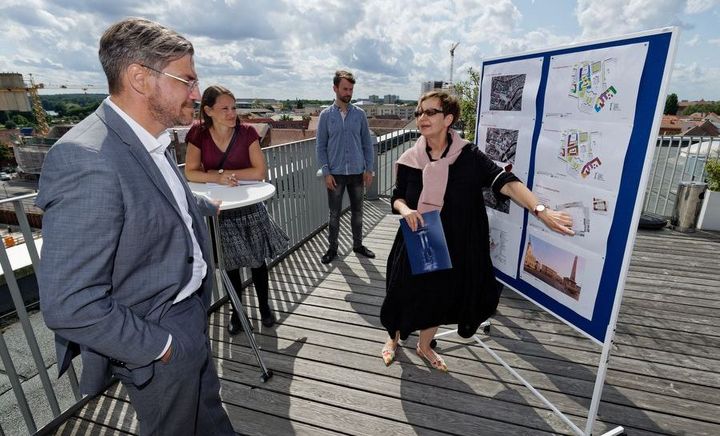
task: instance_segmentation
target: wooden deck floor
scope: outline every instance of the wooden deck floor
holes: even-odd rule
[[[385,201],[366,203],[366,244],[379,255],[372,261],[347,252],[329,267],[318,262],[326,246],[324,232],[307,243],[271,271],[271,296],[280,323],[273,329],[255,329],[265,362],[276,374],[267,384],[260,381],[260,372],[243,335],[230,338],[224,328],[228,318],[227,305],[210,317],[211,336],[222,381],[222,395],[237,432],[244,434],[288,435],[293,434],[424,435],[571,434],[571,430],[479,346],[467,346],[457,337],[440,340],[438,347],[452,371],[446,375],[430,369],[414,353],[415,336],[398,352],[398,361],[387,369],[378,355],[385,337],[378,315],[384,292],[385,261],[398,225]],[[720,255],[720,236],[711,234],[689,236],[665,230],[639,233],[628,278],[614,348],[594,435],[622,425],[629,435],[662,434],[720,435]],[[505,291],[487,343],[580,427],[584,428],[599,356],[599,347],[509,290]],[[56,434],[135,434],[138,423],[120,385],[92,401],[59,429]],[[253,324],[259,325],[257,309],[252,291],[248,306]],[[341,247],[350,247],[348,221],[343,222]]]

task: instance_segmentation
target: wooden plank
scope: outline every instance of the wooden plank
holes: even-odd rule
[[[337,435],[337,432],[328,430],[324,428],[307,424],[293,420],[288,416],[278,416],[247,408],[232,404],[225,403],[226,409],[233,425],[233,429],[240,434],[245,435],[306,435],[310,436]]]
[[[711,323],[715,318],[685,315],[671,316],[659,309],[636,309],[630,305],[624,305],[620,312],[631,317],[635,314],[648,317],[658,317],[662,331],[671,330],[672,332],[667,339],[658,338],[655,334],[646,333],[643,335],[653,338],[647,341],[647,346],[654,344],[659,348],[672,347],[689,342],[696,346],[686,351],[691,354],[706,355],[710,353],[720,352],[720,338],[706,347],[702,346],[711,332],[706,332],[706,335],[699,335],[694,332],[686,335],[683,332],[672,331],[672,322],[667,321],[674,321],[686,324],[697,323],[701,329]],[[331,289],[329,281],[324,281],[321,285],[314,287],[311,291],[313,297],[319,297],[341,299],[350,302],[381,306],[385,291],[379,290],[375,291],[370,287],[354,285],[350,286],[345,283],[335,282]],[[310,293],[302,284],[282,282],[273,279],[270,283],[272,292],[280,294],[284,292],[305,290]],[[502,314],[511,318],[515,318],[524,314],[527,308],[535,308],[523,298],[520,304],[524,311],[505,309],[510,303],[516,304],[503,298],[503,305]],[[566,325],[552,318],[543,321],[542,325],[547,326],[554,325],[564,329]],[[595,345],[588,342],[583,339],[575,346],[596,349]],[[533,319],[543,313],[538,309],[527,318]],[[620,335],[617,339],[617,343],[622,343],[624,335]],[[281,276],[277,278],[292,279],[292,276]],[[641,342],[633,341],[634,346],[639,346]],[[624,320],[621,316],[620,325],[624,325]],[[686,328],[693,329],[692,325]]]
[[[354,343],[355,338],[370,341],[370,347],[366,352],[375,358],[383,341],[382,333],[341,321],[335,322],[294,316],[288,323],[279,326],[275,333],[280,334],[288,328],[299,328],[298,334],[308,335],[317,331],[332,332],[337,339],[326,338],[318,341],[319,346],[334,342],[340,342],[344,348],[349,347],[354,350],[366,346],[362,343]],[[596,365],[597,358],[585,365],[559,361],[555,359],[529,357],[513,358],[519,361],[516,369],[540,372],[537,376],[533,374],[529,379],[535,378],[535,385],[541,388],[555,389],[555,382],[544,385],[543,380],[550,376],[565,376],[587,382],[594,381],[593,365]],[[700,395],[707,390],[706,397],[714,402],[718,402],[718,390],[700,387],[679,381],[675,383],[673,389],[667,389],[667,381],[658,381],[652,373],[650,377],[626,374],[611,368],[608,381],[622,387],[625,382],[626,386],[646,392],[656,392],[662,395],[679,396],[685,399],[692,398],[692,395]],[[474,355],[464,347],[454,350],[450,348],[462,343],[458,341],[442,341],[447,343],[448,350],[443,352],[443,356],[448,357],[450,362],[455,358],[475,360]],[[592,389],[588,384],[581,388],[572,387],[569,392],[577,395],[588,394]],[[468,363],[463,361],[461,365],[465,365],[469,374],[476,374],[475,362]],[[505,358],[504,352],[493,346]],[[453,374],[459,371],[453,368]],[[495,376],[490,375],[491,380]],[[502,368],[497,369],[502,372]]]
[[[112,436],[124,436],[134,434],[125,432],[116,428],[107,427],[97,423],[80,418],[75,417],[71,417],[60,426],[53,434],[59,436],[103,435]]]
[[[304,303],[305,305],[326,309],[334,309],[344,313],[341,315],[332,315],[335,316],[349,316],[354,319],[359,315],[366,318],[373,325],[378,325],[379,321],[375,315],[380,311],[378,306],[343,300],[337,300],[317,297],[314,294],[306,296]],[[627,351],[628,356],[637,356],[645,360],[649,361],[676,365],[678,357],[675,353],[662,350],[644,349],[641,350],[631,346]],[[687,368],[691,368],[703,370],[711,366],[712,360],[700,355],[692,356],[685,354],[680,357]],[[543,328],[548,324],[542,323],[535,323],[531,321],[526,323],[524,319],[505,319],[505,323],[512,322],[518,328],[522,328],[526,330],[531,330],[534,328]],[[566,350],[557,349],[553,345],[553,351],[561,354],[565,354]],[[282,301],[283,296],[280,294],[278,300]],[[584,340],[583,338],[573,335],[580,340]],[[566,328],[566,333],[571,331]],[[596,359],[595,354],[592,358]],[[575,351],[571,352],[576,355]]]
[[[241,403],[258,411],[278,416],[286,416],[293,421],[324,428],[328,431],[349,434],[384,434],[415,435],[415,431],[411,425],[354,411],[355,401],[363,401],[356,395],[348,395],[332,397],[333,391],[319,387],[314,382],[301,379],[291,379],[279,374],[274,376],[271,383],[265,384],[259,381],[258,377],[252,376],[252,368],[231,361],[226,364],[233,369],[233,375],[231,380],[226,371],[221,382],[224,397],[236,399],[230,403]],[[442,434],[423,427],[422,432],[432,435]],[[340,406],[332,405],[328,403],[340,404]],[[225,366],[224,362],[219,366]]]
[[[354,388],[363,389],[395,396],[405,401],[424,401],[464,413],[482,413],[488,416],[501,416],[505,419],[519,419],[527,425],[528,421],[527,414],[533,417],[534,411],[523,411],[527,403],[537,407],[541,404],[522,386],[507,376],[500,380],[493,372],[502,372],[501,368],[489,371],[487,380],[479,380],[477,376],[458,372],[457,362],[452,364],[452,380],[435,371],[422,375],[427,371],[413,353],[401,349],[401,362],[386,369],[380,362],[379,356],[367,352],[377,351],[377,343],[364,344],[346,338],[342,344],[347,350],[312,344],[313,341],[325,342],[333,339],[318,339],[323,333],[314,333],[307,336],[291,355],[273,353],[270,349],[289,349],[295,341],[262,337],[261,341],[276,342],[265,347],[268,364],[276,371],[292,373],[294,377],[305,376],[341,384],[355,385]],[[593,382],[584,382],[585,397],[567,397],[566,391],[556,392],[557,379],[552,379],[541,388],[548,387],[554,391],[543,392],[563,410],[577,416],[585,416]],[[625,401],[626,405],[622,406],[612,403],[613,398],[623,400],[626,393],[607,392],[604,404],[605,410],[612,410],[612,416],[617,419],[620,414],[632,415],[630,422],[640,422],[641,418],[636,409],[636,402]],[[675,416],[654,417],[653,422],[662,422],[666,428],[677,428],[680,412],[702,413],[694,409],[697,403],[678,402],[686,406],[681,410],[674,408]],[[635,396],[648,402],[659,401],[663,396],[637,392]],[[470,361],[468,365],[483,366],[498,366],[492,363]],[[388,381],[386,375],[398,377],[401,388],[397,387],[397,382]],[[233,345],[233,360],[237,362],[241,355]],[[253,358],[247,349],[246,362],[252,364]],[[461,392],[468,392],[475,396],[474,400],[465,397]],[[307,331],[298,328],[290,337]],[[432,384],[433,394],[429,396],[427,384]],[[651,431],[659,431],[660,427],[651,427]],[[487,395],[489,399],[483,399],[482,395]],[[448,389],[452,392],[442,392]]]
[[[511,434],[554,432],[542,420],[545,430],[495,420],[490,417],[475,416],[444,408],[442,404],[429,405],[411,402],[405,398],[392,398],[363,390],[325,382],[297,375],[276,374],[270,382],[264,384],[252,375],[253,368],[237,363],[234,359],[218,363],[223,369],[223,392],[237,398],[247,398],[246,402],[270,413],[289,413],[292,419],[323,426],[329,430],[363,435],[372,434],[442,434],[446,431],[457,434]],[[290,410],[288,398],[292,399],[292,410]],[[301,414],[294,409],[304,408]],[[505,410],[506,417],[511,411]],[[566,429],[562,434],[569,434]],[[432,395],[426,391],[425,396]],[[433,395],[441,395],[436,391]]]
[[[626,283],[646,284],[655,290],[654,286],[661,285],[662,294],[681,294],[691,296],[696,296],[697,298],[718,299],[720,295],[713,291],[717,288],[718,282],[717,278],[685,277],[679,277],[672,275],[661,275],[634,270],[630,270],[628,274]],[[695,287],[699,288],[695,291]]]

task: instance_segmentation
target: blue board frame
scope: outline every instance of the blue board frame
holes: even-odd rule
[[[511,277],[496,269],[495,273],[498,279],[598,342],[604,344],[618,293],[622,291],[624,283],[620,283],[623,267],[630,263],[628,244],[634,242],[633,214],[638,203],[642,201],[644,192],[640,192],[640,184],[645,166],[651,164],[652,156],[647,155],[651,136],[656,134],[653,127],[661,91],[665,82],[664,77],[671,55],[673,29],[664,29],[657,33],[612,40],[520,55],[496,58],[484,62],[480,73],[483,79],[486,66],[521,60],[543,58],[543,64],[536,104],[536,113],[531,145],[530,168],[527,184],[532,190],[535,168],[535,155],[544,113],[546,87],[551,57],[555,56],[640,43],[648,43],[648,49],[640,81],[632,131],[624,163],[617,201],[607,242],[605,260],[591,319],[587,319],[548,296],[523,280]],[[480,132],[480,112],[482,92],[478,92],[476,132]],[[520,246],[524,248],[528,217],[524,216],[523,233]]]

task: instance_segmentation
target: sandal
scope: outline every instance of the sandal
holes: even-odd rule
[[[422,351],[421,348],[417,347],[416,350],[417,355],[428,362],[434,368],[443,372],[448,372],[449,370],[442,357],[441,357],[431,349],[429,353],[427,354]]]
[[[391,365],[395,359],[395,352],[399,343],[394,341],[393,345],[386,342],[382,349],[381,354],[383,360],[386,366]]]

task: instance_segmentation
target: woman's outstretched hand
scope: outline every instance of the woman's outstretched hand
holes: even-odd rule
[[[538,218],[550,229],[559,233],[571,236],[575,235],[575,233],[572,229],[573,224],[573,220],[572,216],[565,212],[560,211],[556,211],[547,207],[543,212],[538,213]]]

